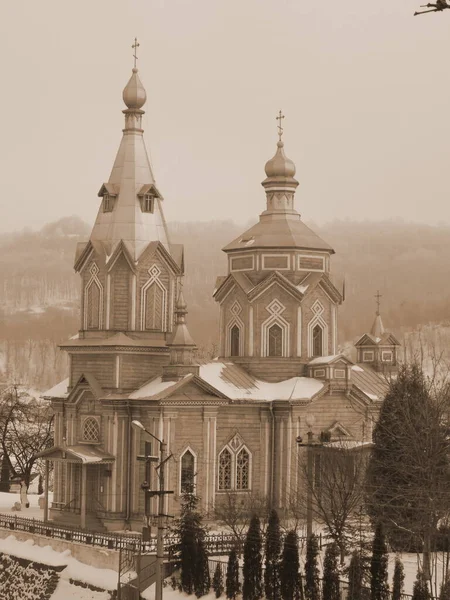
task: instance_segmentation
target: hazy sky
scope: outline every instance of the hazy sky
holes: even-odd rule
[[[412,17],[421,0],[128,0],[20,0],[0,3],[1,116],[0,151],[1,192],[0,231],[33,227],[75,213],[92,223],[100,203],[96,193],[108,177],[123,133],[122,90],[131,73],[133,37],[139,38],[139,69],[148,97],[144,119],[145,137],[168,220],[255,219],[264,208],[264,163],[276,152],[276,114],[280,108],[285,112],[285,151],[297,166],[296,206],[306,219],[321,223],[334,218],[369,219],[402,218],[430,223],[450,223],[450,12]]]

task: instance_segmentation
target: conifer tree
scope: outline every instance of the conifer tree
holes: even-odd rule
[[[388,552],[382,525],[380,521],[376,527],[373,541],[371,563],[370,567],[371,579],[371,600],[389,600],[388,569]]]
[[[395,560],[395,564],[393,577],[392,594],[392,600],[401,600],[404,584],[404,577],[405,579],[403,563],[397,555]]]
[[[230,600],[235,600],[240,590],[239,579],[239,567],[236,548],[230,552],[227,566],[226,579],[226,597]]]
[[[320,584],[318,562],[318,553],[319,553],[317,537],[314,534],[310,536],[307,542],[305,569],[305,595],[307,600],[320,600]]]
[[[203,536],[197,541],[197,548],[194,581],[194,590],[197,597],[199,598],[205,595],[210,591],[211,585],[208,560],[208,554],[204,543]]]
[[[244,546],[243,583],[243,600],[259,600],[262,596],[262,546],[260,526],[260,520],[256,514],[251,519]]]
[[[272,509],[270,513],[266,534],[265,549],[265,565],[264,582],[265,596],[266,600],[281,600],[281,595],[280,578],[281,538],[279,518],[276,510]]]
[[[340,600],[340,592],[338,564],[339,550],[338,545],[334,542],[326,547],[324,562],[323,579],[323,598],[329,600]]]
[[[206,581],[205,559],[206,561],[206,568],[208,563],[205,548],[203,542],[206,531],[202,523],[202,516],[198,508],[199,502],[199,497],[195,495],[193,484],[187,485],[183,494],[181,504],[180,517],[175,524],[174,531],[179,539],[179,541],[175,549],[175,557],[177,566],[181,571],[180,585],[183,591],[189,594],[202,590],[208,583],[208,591],[210,586],[209,575],[209,569]]]
[[[418,570],[416,579],[414,583],[413,590],[412,600],[431,600],[431,596],[428,588],[427,583],[422,571]]]
[[[282,554],[280,574],[281,590],[281,596],[283,600],[298,600],[300,596],[299,559],[298,544],[298,540],[296,532],[293,530],[287,533],[285,540]]]
[[[348,600],[363,600],[364,596],[363,584],[364,576],[364,572],[361,554],[357,549],[352,554],[348,571]]]
[[[218,598],[222,595],[224,591],[223,578],[221,566],[221,563],[218,562],[215,569],[212,583],[212,587],[215,593],[216,598]]]
[[[446,580],[442,583],[439,598],[439,600],[450,600],[450,576],[448,573]]]

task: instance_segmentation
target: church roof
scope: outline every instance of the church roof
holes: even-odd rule
[[[133,69],[133,74],[124,91],[124,100],[128,107],[124,112],[125,116],[125,126],[122,139],[108,182],[104,183],[100,191],[100,195],[109,194],[115,198],[112,210],[104,211],[102,202],[91,235],[91,240],[101,242],[107,246],[107,253],[111,254],[117,244],[123,239],[133,259],[137,259],[150,241],[160,241],[170,253],[170,248],[167,229],[161,205],[162,198],[155,186],[155,180],[145,145],[141,123],[143,112],[141,108],[145,102],[146,94],[138,75],[137,69]],[[141,202],[138,196],[143,190],[157,190],[153,195],[153,212],[144,212],[141,207]]]
[[[152,341],[151,339],[133,338],[121,332],[119,332],[112,336],[105,339],[103,338],[82,338],[70,339],[59,346],[62,348],[97,346],[103,347],[108,346],[112,347],[117,346],[148,347],[165,347],[167,342],[162,338]]]
[[[352,373],[351,378],[354,385],[358,388],[369,398],[374,401],[382,401],[384,398],[388,390],[388,381],[385,379],[373,369],[369,366],[365,364],[357,364],[352,366]]]
[[[324,388],[324,383],[316,379],[304,377],[295,377],[279,382],[267,382],[258,379],[237,365],[231,362],[226,362],[218,360],[205,363],[200,366],[199,380],[204,382],[211,388],[216,390],[220,396],[235,401],[271,401],[278,400],[291,401],[310,400]],[[169,396],[196,377],[192,375],[188,375],[178,383],[162,381],[161,377],[155,378],[130,395],[130,399],[146,398],[151,399],[162,399]]]
[[[254,248],[296,248],[300,249],[326,251],[330,253],[334,253],[333,248],[316,234],[304,223],[300,219],[300,214],[298,218],[294,218],[274,220],[269,220],[262,219],[256,224],[223,248],[224,252]]]

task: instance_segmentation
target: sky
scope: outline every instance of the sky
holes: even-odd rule
[[[0,232],[36,227],[74,213],[93,224],[99,205],[98,190],[108,179],[123,131],[122,91],[131,74],[134,37],[139,38],[138,68],[147,93],[144,135],[168,221],[228,219],[243,223],[256,219],[265,207],[264,164],[276,151],[278,110],[283,110],[285,152],[297,166],[296,207],[306,220],[322,224],[336,219],[369,220],[401,219],[432,224],[450,224],[450,84],[449,69],[450,11],[413,18],[421,0],[168,0],[39,0],[19,0],[0,4],[1,129],[0,138]]]

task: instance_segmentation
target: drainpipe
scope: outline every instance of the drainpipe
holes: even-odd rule
[[[274,474],[275,452],[275,419],[273,409],[273,402],[271,402],[269,406],[270,411],[272,420],[271,435],[271,455],[270,478],[271,476],[270,485],[270,504],[272,508],[274,505]]]
[[[126,517],[125,521],[128,528],[131,528],[130,522],[131,510],[131,497],[132,493],[131,486],[132,453],[132,431],[131,423],[132,419],[130,403],[127,401],[128,425],[128,445],[127,468],[126,479],[127,483],[126,490]]]

